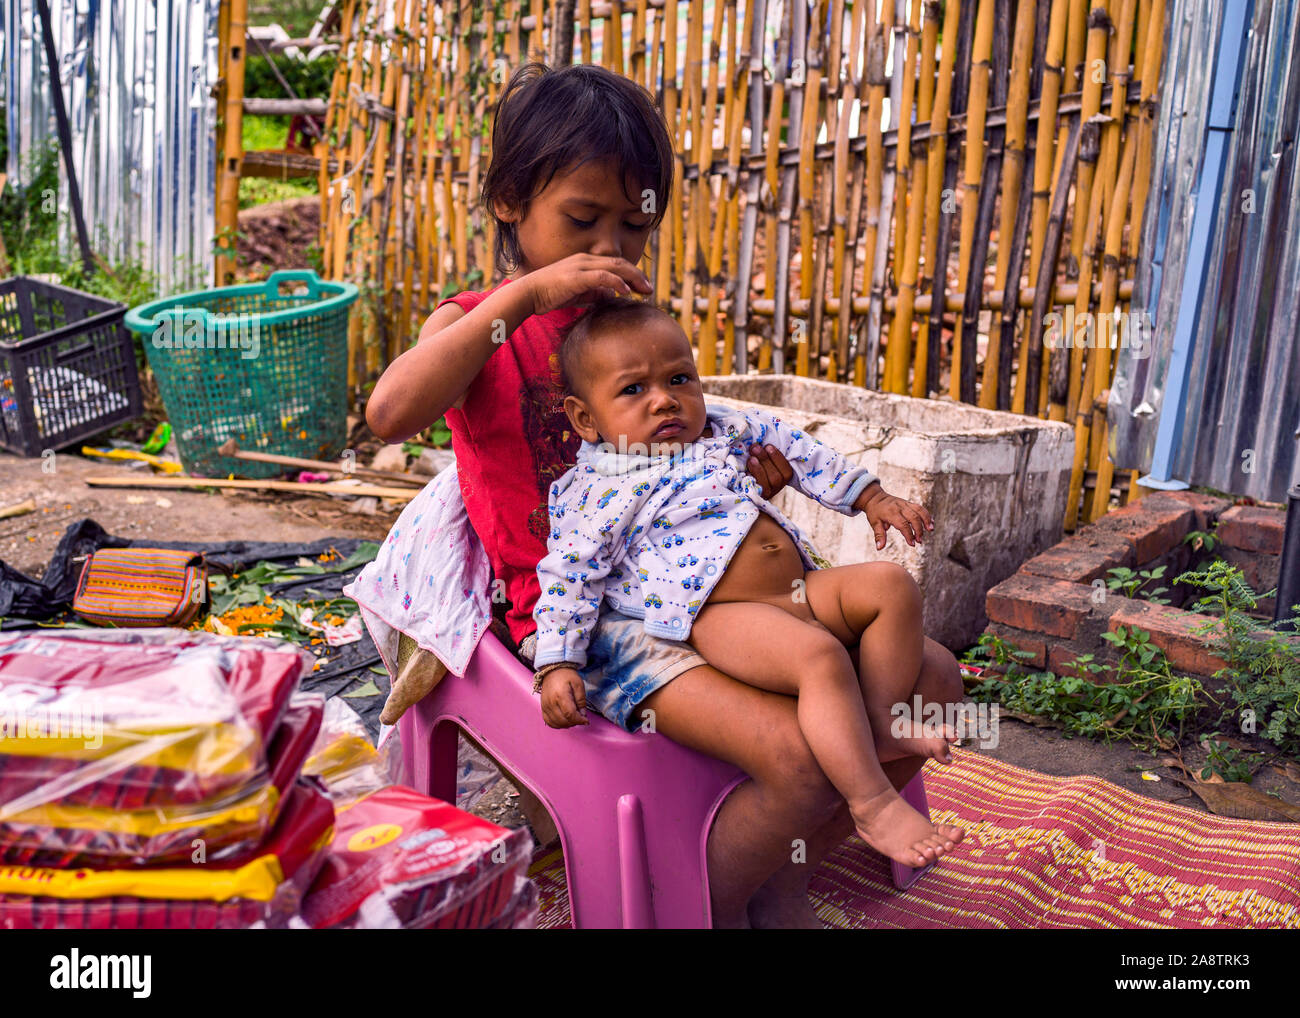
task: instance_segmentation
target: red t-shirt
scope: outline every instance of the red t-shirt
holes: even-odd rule
[[[536,628],[532,613],[540,592],[536,569],[547,550],[549,527],[548,498],[550,486],[574,464],[581,439],[572,429],[562,405],[558,352],[564,330],[583,313],[583,308],[569,307],[530,317],[494,352],[468,389],[462,409],[448,408],[444,418],[452,433],[460,486],[470,522],[482,542],[496,578],[503,580],[510,606],[505,619],[516,644]],[[485,292],[466,291],[438,303],[454,302],[467,313],[509,280]]]

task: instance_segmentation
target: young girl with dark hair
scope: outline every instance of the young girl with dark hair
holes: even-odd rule
[[[445,415],[451,430],[465,509],[510,603],[505,620],[517,645],[534,632],[538,564],[547,553],[549,487],[574,464],[580,441],[564,413],[558,356],[563,333],[591,302],[603,296],[651,293],[651,283],[637,267],[649,236],[667,211],[673,173],[671,141],[661,116],[640,86],[597,66],[574,66],[554,71],[533,63],[515,73],[501,97],[493,132],[492,163],[484,178],[483,203],[497,225],[496,262],[507,277],[487,292],[466,291],[441,302],[422,328],[418,344],[393,361],[376,384],[366,410],[374,434],[391,443],[407,439]],[[617,669],[617,681],[654,685],[639,705],[654,712],[657,732],[709,755],[730,761],[752,777],[729,796],[717,813],[708,841],[708,867],[714,926],[820,926],[806,896],[808,878],[820,859],[854,830],[842,799],[821,771],[800,732],[793,697],[757,689],[712,669],[690,646],[646,635],[641,620],[606,611],[600,618],[583,676],[594,684],[605,680],[604,669]],[[952,655],[929,639],[914,694],[938,703],[961,699],[960,675]],[[747,468],[769,498],[791,477],[790,466],[776,452],[753,446]],[[924,762],[915,755],[884,761],[884,771],[901,789]]]

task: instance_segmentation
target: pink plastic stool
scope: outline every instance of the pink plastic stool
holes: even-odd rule
[[[747,777],[737,768],[689,749],[659,735],[625,731],[589,710],[589,726],[556,731],[544,724],[532,685],[532,673],[490,632],[482,637],[463,678],[449,673],[424,699],[407,710],[399,723],[403,759],[416,789],[446,801],[455,801],[458,728],[465,730],[542,801],[554,820],[561,840],[572,921],[575,928],[708,928],[712,923],[706,867],[706,843],[713,817],[727,794]],[[924,792],[919,773],[903,792],[908,801],[925,813]],[[893,864],[894,881],[900,889],[910,885],[921,871]]]

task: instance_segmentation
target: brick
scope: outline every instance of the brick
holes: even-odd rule
[[[1031,652],[1033,657],[1021,659],[1026,667],[1043,668],[1047,659],[1047,643],[1039,634],[1033,634],[992,623],[985,630],[1013,645],[1019,650]]]
[[[1212,634],[1198,635],[1192,631],[1215,617],[1186,612],[1167,606],[1127,599],[1128,603],[1121,606],[1111,615],[1108,628],[1112,633],[1120,626],[1144,629],[1150,633],[1152,642],[1163,650],[1174,670],[1208,676],[1226,666],[1226,661],[1210,652]]]
[[[1020,568],[1025,572],[1072,582],[1090,584],[1096,578],[1106,579],[1110,568],[1134,565],[1134,553],[1132,544],[1121,535],[1099,531],[1089,527],[1067,538],[1051,548],[1025,562]]]
[[[1222,550],[1222,558],[1228,563],[1241,569],[1245,582],[1250,585],[1256,594],[1261,594],[1276,587],[1279,574],[1280,557],[1259,554],[1235,547],[1226,546]]]
[[[1192,509],[1195,517],[1194,529],[1208,532],[1211,526],[1223,512],[1232,507],[1231,500],[1188,490],[1156,491],[1144,497],[1140,502],[1147,502],[1153,506],[1180,504]]]
[[[1285,526],[1285,511],[1243,505],[1230,508],[1221,515],[1217,532],[1225,546],[1250,551],[1274,555],[1281,555]]]
[[[1141,567],[1177,547],[1191,530],[1195,515],[1190,508],[1152,501],[1147,498],[1108,513],[1079,533],[1084,533],[1095,527],[1097,532],[1121,536],[1130,542],[1133,548],[1136,565]]]
[[[1047,668],[1057,676],[1077,676],[1096,682],[1106,678],[1107,673],[1094,674],[1086,671],[1082,672],[1068,665],[1081,655],[1078,649],[1067,643],[1059,643],[1051,645],[1049,654]],[[1097,650],[1093,650],[1094,660],[1106,660],[1107,655]],[[1106,645],[1105,650],[1111,649]]]
[[[1019,629],[1068,639],[1073,637],[1091,609],[1090,588],[1083,585],[1022,572],[1018,572],[989,590],[986,600],[986,613],[990,620]]]

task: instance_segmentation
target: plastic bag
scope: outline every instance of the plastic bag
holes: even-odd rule
[[[256,927],[279,928],[290,925],[298,915],[304,893],[316,877],[332,834],[334,809],[322,786],[312,779],[302,779],[295,783],[278,822],[264,844],[223,862],[208,864],[192,858],[182,867],[99,870],[65,870],[0,865],[0,929],[227,929]]]
[[[531,855],[532,841],[525,829],[508,830],[402,786],[387,786],[338,809],[334,836],[320,873],[303,904],[303,918],[313,928],[486,928],[504,918],[527,880],[525,873]]]
[[[301,677],[314,666],[314,657],[291,644],[167,629],[139,629],[102,632],[72,631],[0,634],[0,821],[48,804],[92,806],[124,810],[202,802],[250,785],[266,776],[268,741]]]
[[[317,734],[323,712],[323,699],[317,694],[299,694],[290,705],[271,742],[271,769],[264,778],[224,799],[175,806],[158,806],[132,811],[51,804],[0,821],[0,860],[11,864],[107,867],[174,864],[187,861],[200,846],[207,859],[220,860],[241,854],[256,846],[275,824]]]
[[[292,645],[169,630],[141,629],[84,635],[80,633],[35,634],[0,637],[0,716],[12,736],[0,743],[0,862],[28,865],[113,867],[184,862],[200,841],[210,860],[224,859],[253,847],[271,830],[318,731],[324,707],[320,695],[302,696],[286,707],[312,657]]]
[[[378,750],[373,746],[365,726],[359,715],[343,700],[337,698],[327,701],[318,736],[303,767],[303,773],[318,777],[324,781],[336,806],[341,806],[388,785],[398,783],[401,777],[400,744],[390,736]]]

